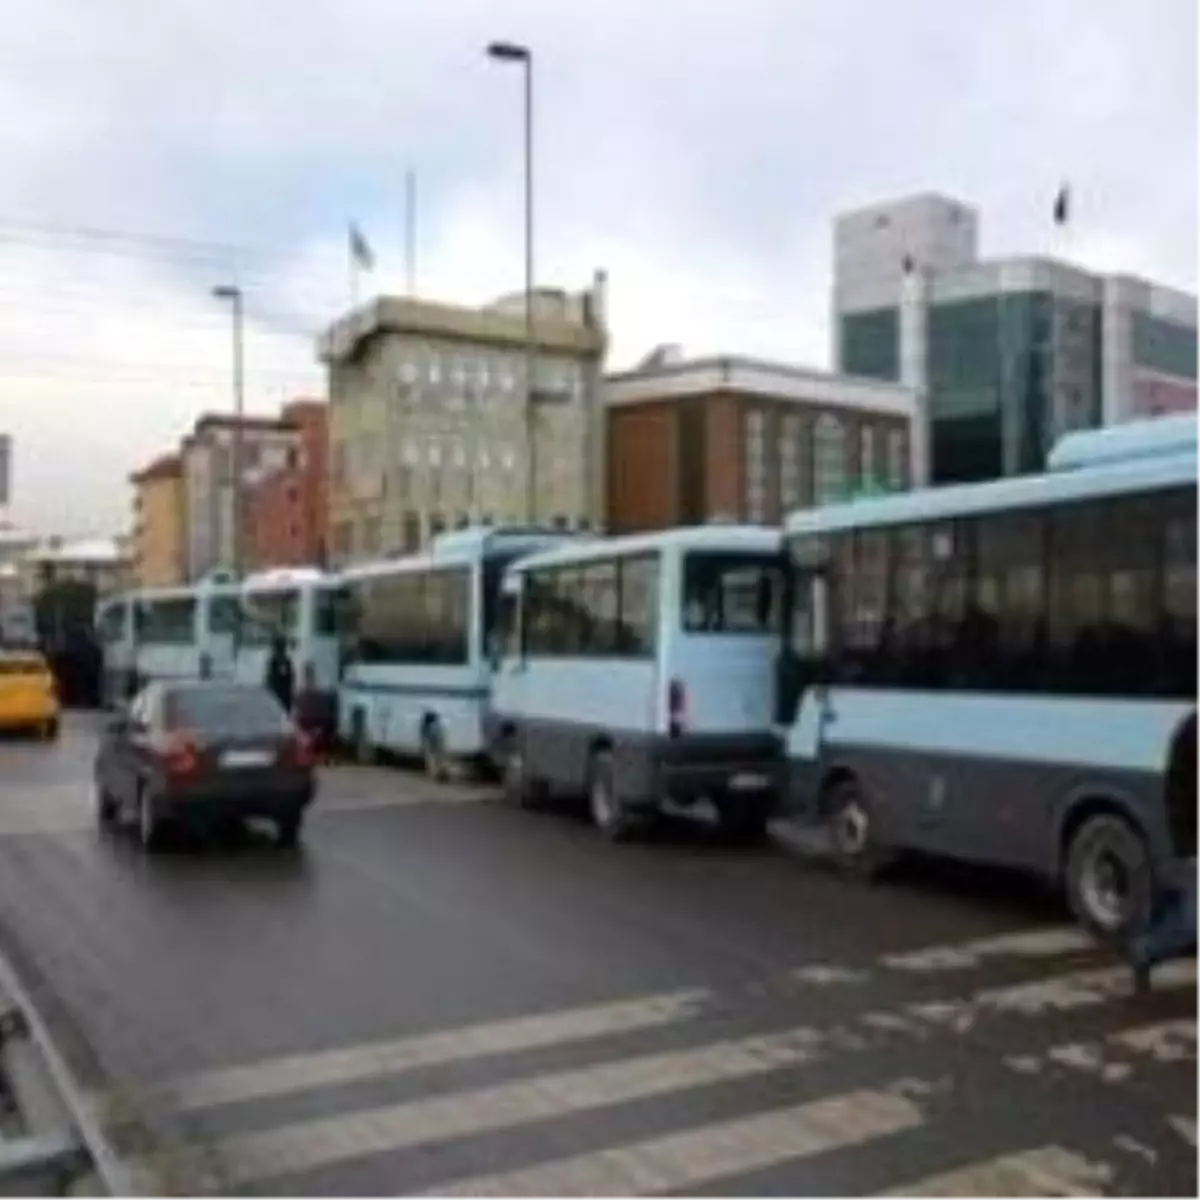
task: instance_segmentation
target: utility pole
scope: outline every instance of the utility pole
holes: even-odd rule
[[[243,452],[244,399],[244,306],[242,289],[236,285],[218,285],[211,290],[215,299],[229,302],[232,316],[232,373],[234,420],[232,435],[232,462],[231,466],[232,518],[231,538],[233,574],[239,583],[244,576],[243,529]]]
[[[534,245],[533,180],[533,56],[530,47],[514,43],[501,41],[488,44],[487,53],[495,62],[520,64],[524,73],[524,239],[525,275],[525,344],[527,475],[526,509],[528,523],[537,523],[537,486],[538,478],[535,368],[536,364],[536,349],[534,317]]]

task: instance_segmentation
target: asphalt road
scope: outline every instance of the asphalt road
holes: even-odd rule
[[[533,1194],[1196,1194],[1195,961],[1165,967],[1152,996],[1132,1000],[1124,968],[1082,940],[1054,904],[1011,881],[921,867],[871,888],[846,883],[776,847],[736,849],[682,833],[631,846],[606,846],[580,820],[509,810],[488,790],[432,786],[399,770],[340,767],[327,773],[302,854],[288,855],[255,838],[143,857],[129,840],[99,832],[93,820],[89,779],[94,720],[73,717],[57,747],[0,743],[0,948],[24,972],[118,1142],[149,1190],[285,1194],[508,1193]]]

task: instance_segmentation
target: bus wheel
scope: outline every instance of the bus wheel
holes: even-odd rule
[[[437,718],[431,716],[426,718],[422,730],[421,740],[424,769],[428,778],[435,782],[446,782],[450,773],[445,747],[445,740],[441,725]]]
[[[615,842],[625,840],[634,832],[634,821],[616,791],[613,778],[613,764],[611,751],[601,749],[592,755],[588,780],[588,803],[590,816],[597,829],[609,840]]]
[[[373,765],[375,761],[375,752],[369,740],[365,715],[362,711],[357,711],[354,715],[352,724],[353,752],[354,759],[358,764],[366,766]]]
[[[501,750],[501,762],[502,784],[505,799],[516,808],[531,809],[536,808],[541,798],[541,791],[536,783],[528,777],[524,755],[516,731],[504,734]]]
[[[1086,819],[1070,840],[1066,862],[1066,887],[1068,902],[1077,919],[1095,936],[1105,941],[1119,943],[1149,924],[1154,895],[1153,871],[1145,839],[1129,822],[1118,816],[1103,814]]]
[[[834,783],[827,791],[824,804],[825,823],[834,860],[842,871],[856,878],[867,880],[874,878],[887,864],[890,856],[877,840],[873,808],[857,780],[852,777],[846,777]]]

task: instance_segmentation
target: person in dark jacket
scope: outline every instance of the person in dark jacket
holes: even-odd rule
[[[1160,897],[1148,926],[1131,939],[1129,954],[1133,975],[1135,992],[1142,994],[1150,991],[1152,969],[1160,963],[1195,952],[1197,939],[1196,881],[1194,877],[1167,891]]]
[[[285,637],[278,636],[273,640],[270,656],[267,663],[265,685],[276,697],[283,708],[291,714],[294,692],[294,672]]]

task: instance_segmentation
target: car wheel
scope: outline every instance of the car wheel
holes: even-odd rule
[[[303,821],[303,816],[300,812],[278,819],[276,826],[276,845],[282,849],[295,849],[299,844]]]
[[[137,831],[139,844],[145,851],[152,852],[160,848],[162,841],[162,823],[158,817],[151,797],[144,787],[139,789],[137,803]]]
[[[1066,881],[1067,898],[1072,911],[1084,927],[1100,940],[1120,944],[1149,924],[1154,899],[1154,876],[1149,850],[1143,837],[1126,819],[1111,815],[1099,815],[1086,820],[1072,838],[1067,852]]]
[[[588,781],[588,806],[592,822],[607,839],[614,842],[626,840],[634,833],[636,823],[616,791],[614,780],[613,761],[611,751],[599,750],[592,755]]]
[[[52,718],[44,723],[41,729],[41,735],[44,741],[56,741],[60,733],[60,724],[58,718]]]
[[[846,778],[834,784],[827,793],[825,809],[825,824],[834,861],[845,874],[863,880],[873,879],[890,861],[891,855],[879,840],[874,808],[856,779]]]
[[[119,805],[116,799],[101,785],[97,784],[95,790],[95,802],[97,817],[102,826],[111,826],[116,822],[119,812]]]
[[[353,725],[353,755],[356,762],[360,765],[368,766],[374,764],[376,760],[375,751],[369,740],[365,714],[360,711],[355,714]]]
[[[428,717],[423,725],[421,738],[422,754],[425,773],[430,780],[440,783],[448,780],[450,776],[450,769],[445,747],[445,739],[441,725],[436,717]]]

